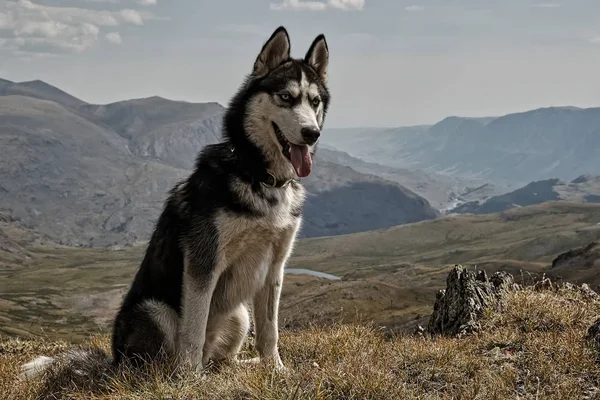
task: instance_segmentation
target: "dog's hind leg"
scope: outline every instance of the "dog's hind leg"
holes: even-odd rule
[[[210,359],[216,362],[220,362],[227,359],[236,360],[238,353],[243,345],[248,333],[250,323],[248,309],[242,304],[227,314],[222,314],[210,315],[207,327],[206,340],[204,350],[204,361],[206,362]]]

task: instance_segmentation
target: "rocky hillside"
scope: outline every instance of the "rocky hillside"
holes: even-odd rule
[[[221,121],[225,109],[219,103],[190,103],[173,101],[158,97],[125,101],[104,105],[87,105],[80,108],[91,115],[93,120],[104,124],[124,138],[129,141],[129,150],[137,156],[157,158],[161,162],[177,168],[189,169],[193,168],[195,159],[200,150],[206,145],[216,143],[221,139]]]
[[[62,244],[85,246],[101,246],[130,243],[148,238],[170,188],[188,174],[197,154],[205,145],[219,140],[223,107],[215,103],[196,104],[172,101],[156,97],[126,101],[105,105],[91,105],[41,81],[15,83],[0,80],[0,149],[10,157],[0,157],[0,208],[25,227],[34,229]],[[358,172],[324,160],[307,182],[310,194],[307,206],[308,214],[302,236],[322,236],[363,231],[436,217],[438,213],[422,198],[394,182]],[[348,197],[349,192],[360,197],[356,202]],[[368,197],[365,184],[369,184]]]
[[[359,173],[351,168],[327,161],[316,159],[315,164],[316,168],[306,181],[306,185],[309,195],[304,214],[305,220],[302,232],[302,237],[322,236],[320,232],[327,232],[331,235],[337,235],[368,230],[431,219],[440,215],[425,199],[397,183],[385,180],[377,176]]]
[[[419,168],[431,172],[445,173],[457,177],[479,178],[494,183],[521,184],[554,178],[570,180],[585,173],[600,173],[600,108],[581,109],[572,107],[553,107],[512,114],[494,118],[475,119],[471,118],[449,117],[432,126],[423,126],[393,129],[365,130],[356,129],[335,131],[324,138],[330,145],[366,160],[401,168]]]
[[[464,202],[448,212],[450,213],[460,213],[487,214],[505,211],[514,208],[538,204],[551,201],[562,201],[581,202],[600,203],[600,176],[587,175],[583,175],[569,182],[565,182],[558,179],[552,179],[541,181],[533,182],[523,187],[505,194],[491,197],[483,201],[474,201]]]
[[[600,285],[600,276],[597,274],[600,269],[600,241],[594,241],[584,246],[578,247],[558,255],[553,261],[548,274],[556,279],[566,279],[576,283],[586,283],[597,289]]]

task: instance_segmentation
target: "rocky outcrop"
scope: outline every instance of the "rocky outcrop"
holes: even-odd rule
[[[498,307],[506,293],[518,287],[514,282],[512,275],[502,272],[497,272],[489,278],[484,271],[470,271],[459,265],[455,265],[447,278],[447,288],[437,293],[434,310],[429,322],[427,331],[431,334],[439,334],[451,336],[458,336],[478,330],[478,319],[487,307]]]
[[[553,260],[551,268],[553,270],[561,269],[584,268],[593,268],[600,260],[600,243],[596,242],[592,242],[586,246],[581,247],[570,250],[559,255]]]

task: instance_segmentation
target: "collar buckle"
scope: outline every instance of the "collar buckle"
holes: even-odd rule
[[[274,174],[268,171],[266,171],[267,175],[267,179],[260,182],[262,186],[263,186],[267,188],[273,188],[278,187],[283,188],[287,187],[290,183],[294,181],[298,181],[297,179],[293,178],[288,179],[282,182],[278,182],[278,181]]]
[[[273,188],[277,186],[277,179],[275,176],[275,175],[268,171],[266,171],[266,172],[268,176],[268,181],[262,180],[261,183],[264,187],[269,188]]]

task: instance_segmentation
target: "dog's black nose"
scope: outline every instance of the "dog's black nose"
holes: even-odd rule
[[[303,138],[306,142],[307,144],[311,145],[315,143],[318,139],[320,136],[320,131],[316,129],[310,128],[302,128],[301,133]]]

